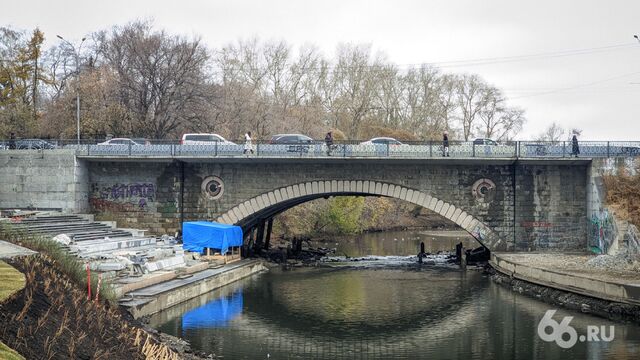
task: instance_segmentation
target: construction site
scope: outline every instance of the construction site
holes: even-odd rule
[[[138,320],[250,275],[266,270],[261,260],[241,260],[238,248],[234,248],[225,255],[185,251],[181,239],[169,235],[153,236],[146,234],[144,230],[117,228],[115,222],[95,221],[92,215],[76,214],[72,215],[45,211],[10,210],[1,212],[0,223],[4,241],[0,239],[0,259],[5,259],[20,285],[6,291],[0,302],[0,323],[5,325],[0,337],[8,346],[27,358],[37,357],[37,348],[49,348],[49,356],[59,357],[98,358],[145,358],[169,359],[186,358],[203,358],[209,354],[184,354],[171,349],[177,346],[183,351],[190,348],[184,341],[158,334]]]

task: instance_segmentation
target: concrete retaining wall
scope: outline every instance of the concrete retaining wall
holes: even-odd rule
[[[557,289],[606,300],[627,303],[636,305],[640,305],[640,286],[621,282],[607,281],[551,270],[539,268],[521,264],[501,257],[500,254],[492,253],[491,258],[491,264],[495,269],[508,276],[533,283]]]
[[[220,273],[202,280],[190,283],[184,286],[160,293],[137,305],[129,307],[129,312],[136,318],[154,314],[168,308],[201,295],[205,294],[213,290],[241,279],[254,274],[267,270],[267,269],[261,261],[254,261],[247,264]]]

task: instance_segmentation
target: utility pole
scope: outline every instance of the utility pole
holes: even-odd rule
[[[70,46],[73,51],[75,56],[76,78],[76,105],[77,139],[77,144],[80,145],[80,94],[79,89],[80,85],[79,81],[80,75],[79,61],[80,51],[82,45],[86,39],[85,37],[82,38],[80,43],[77,49],[73,44],[59,35],[55,35],[60,39],[69,46]]]

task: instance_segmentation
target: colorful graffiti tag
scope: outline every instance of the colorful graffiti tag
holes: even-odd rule
[[[101,211],[126,211],[147,210],[149,202],[153,202],[156,197],[156,189],[154,184],[148,183],[141,183],[121,184],[117,183],[110,186],[102,186],[95,184],[91,184],[91,196],[89,200],[90,204],[94,210]]]
[[[485,230],[482,226],[478,225],[476,225],[476,226],[472,232],[471,231],[471,235],[475,238],[480,241],[484,239],[486,235]]]
[[[92,184],[92,194],[99,194],[99,199],[111,200],[128,199],[136,197],[143,198],[152,201],[155,197],[155,191],[156,193],[155,185],[150,183],[134,183],[130,184],[115,184],[111,186],[103,186],[101,187],[96,184]]]
[[[592,215],[591,222],[590,245],[594,251],[598,252],[601,254],[606,254],[614,240],[616,235],[615,222],[612,214],[606,209],[601,209],[599,212]]]

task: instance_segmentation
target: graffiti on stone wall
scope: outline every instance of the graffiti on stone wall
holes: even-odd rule
[[[590,245],[593,250],[602,254],[606,254],[615,238],[616,234],[615,223],[613,216],[607,209],[600,209],[600,211],[592,215],[591,222]]]
[[[472,232],[471,233],[472,236],[479,241],[483,240],[485,238],[486,234],[485,230],[482,226],[478,225],[476,225],[476,226]]]
[[[148,183],[137,183],[123,184],[117,183],[110,186],[103,186],[96,184],[91,184],[91,195],[89,201],[92,208],[98,211],[118,212],[129,211],[143,211],[147,210],[149,202],[153,202],[156,197],[156,189],[154,184]]]

